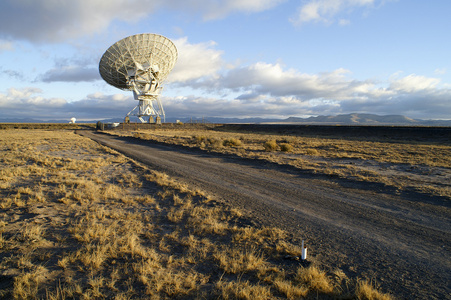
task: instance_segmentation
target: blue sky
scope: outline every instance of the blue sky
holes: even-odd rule
[[[98,72],[98,62],[106,49],[120,39],[139,33],[157,33],[170,38],[178,48],[179,58],[173,71],[167,79],[161,98],[168,118],[201,117],[246,117],[281,118],[353,113],[398,114],[413,118],[432,119],[451,119],[451,61],[450,57],[451,1],[445,0],[211,0],[75,0],[67,1],[45,0],[2,0],[0,6],[0,121],[10,118],[57,119],[99,120],[107,118],[121,118],[137,104],[131,92],[118,90],[102,80]]]

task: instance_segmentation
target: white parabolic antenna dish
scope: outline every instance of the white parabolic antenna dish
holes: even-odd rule
[[[163,36],[155,34],[140,34],[127,37],[117,42],[107,49],[100,60],[99,67],[99,71],[102,78],[109,84],[120,89],[133,91],[135,99],[140,103],[131,111],[127,115],[136,115],[143,123],[145,117],[149,117],[149,123],[155,116],[157,119],[161,116],[165,117],[163,107],[159,97],[162,88],[162,84],[173,68],[178,56],[177,50],[172,41]]]

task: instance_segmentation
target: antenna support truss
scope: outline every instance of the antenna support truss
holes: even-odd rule
[[[163,122],[165,122],[165,113],[160,98],[159,98],[162,87],[158,78],[159,73],[159,69],[158,65],[151,66],[148,63],[142,64],[135,62],[136,68],[127,70],[127,85],[133,92],[134,98],[139,101],[137,106],[127,114],[127,117],[132,116],[137,116],[141,122],[145,123],[147,122],[152,123],[154,122],[161,123],[161,116],[163,116]]]

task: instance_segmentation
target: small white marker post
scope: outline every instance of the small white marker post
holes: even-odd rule
[[[302,240],[302,247],[301,245],[302,251],[302,257],[301,255],[302,260],[306,260],[307,256],[307,249],[308,248],[304,247],[304,240]]]

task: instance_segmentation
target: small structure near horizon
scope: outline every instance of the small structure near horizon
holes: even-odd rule
[[[76,122],[76,118],[74,117],[72,117],[69,122],[71,124],[75,124]]]

